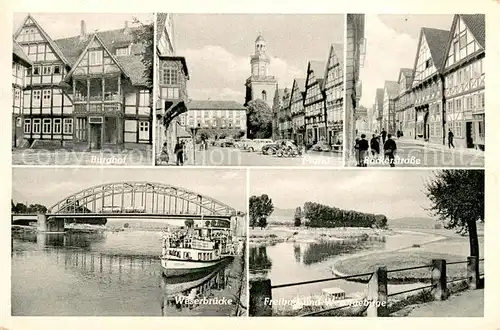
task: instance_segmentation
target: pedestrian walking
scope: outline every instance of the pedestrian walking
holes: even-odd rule
[[[176,155],[176,165],[178,166],[182,166],[184,163],[184,159],[183,155],[184,151],[183,143],[180,141],[178,141],[175,146],[174,148],[174,152]]]
[[[360,161],[360,156],[359,143],[360,139],[358,138],[356,138],[354,147],[354,151],[355,157],[357,164],[356,166],[360,167],[361,166]]]
[[[372,134],[372,137],[370,141],[370,145],[372,156],[379,155],[380,153],[380,145],[378,137],[374,134]]]
[[[361,134],[361,138],[358,143],[359,147],[359,151],[360,165],[362,167],[367,167],[366,158],[368,155],[369,144],[367,140],[366,141],[366,136],[365,134]]]
[[[392,135],[388,133],[387,137],[387,141],[384,144],[384,158],[388,158],[389,160],[390,167],[395,167],[394,161],[395,157],[395,153],[397,149],[397,147],[396,142],[392,139]]]
[[[382,140],[382,144],[386,145],[385,144],[387,135],[387,131],[383,128],[381,132]]]
[[[168,165],[169,159],[168,149],[166,141],[165,143],[164,141],[163,146],[160,155],[160,164],[162,164],[164,163]]]
[[[453,133],[451,130],[452,129],[449,129],[448,134],[448,146],[451,150],[451,147],[455,148],[454,144],[453,143],[454,134]]]

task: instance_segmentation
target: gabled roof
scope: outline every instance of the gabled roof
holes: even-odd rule
[[[241,104],[234,101],[214,100],[215,101],[209,100],[191,100],[186,106],[191,110],[246,110],[246,108]]]
[[[413,76],[414,72],[414,70],[409,68],[401,68],[400,71],[400,76],[401,74],[407,76],[405,77],[409,77]]]
[[[384,90],[387,90],[388,97],[391,99],[393,99],[397,97],[398,95],[399,87],[399,83],[395,81],[385,81],[384,86]]]
[[[326,64],[324,61],[310,61],[309,64],[309,69],[313,71],[316,78],[318,79],[318,77],[323,77],[325,72]]]
[[[334,43],[332,43],[330,49],[328,60],[326,63],[326,66],[324,72],[324,76],[323,78],[325,82],[328,74],[328,68],[329,64],[330,56],[332,52],[335,54],[338,59],[341,66],[343,69],[344,59],[344,49],[342,44]]]
[[[162,36],[168,14],[166,13],[157,13],[156,23],[157,21],[156,28],[156,42],[158,43]]]
[[[335,54],[339,59],[340,64],[343,65],[344,63],[344,45],[341,43],[333,43],[332,46],[335,52]]]
[[[146,66],[143,62],[144,45],[140,44],[134,43],[133,33],[139,29],[138,27],[133,27],[126,30],[125,28],[95,32],[103,46],[112,56],[117,48],[131,46],[130,55],[124,56],[114,57],[114,59],[125,75],[129,77],[133,85],[147,85]],[[16,39],[28,18],[35,24],[54,51],[65,64],[72,67],[76,64],[83,52],[89,46],[89,39],[92,39],[93,35],[88,35],[85,37],[77,36],[52,40],[34,18],[29,14],[21,26],[14,35]]]
[[[481,47],[485,48],[485,14],[460,14],[460,16],[476,40],[481,46]]]
[[[120,69],[124,75],[128,78],[130,78],[128,74],[128,70],[127,70],[118,62],[116,58],[107,48],[100,38],[95,32],[93,35],[88,41],[85,47],[81,52],[79,56],[69,73],[65,76],[64,80],[66,81],[70,78],[80,62],[86,54],[90,45],[91,45],[94,40],[97,40],[115,63]]]
[[[375,103],[379,102],[379,103],[383,102],[384,94],[384,88],[377,88],[376,93]]]
[[[298,87],[300,91],[300,92],[305,93],[305,89],[306,79],[304,78],[295,78],[294,80]]]
[[[410,78],[410,81],[406,87],[411,88],[411,87],[413,80],[414,75],[414,71],[413,69],[405,68],[401,68],[400,71],[398,78],[398,82],[400,81],[401,77],[401,75],[403,75]]]
[[[32,62],[29,58],[25,53],[21,46],[14,40],[13,41],[13,55],[14,59],[21,62],[26,66],[32,66]]]
[[[447,51],[445,46],[448,42],[450,37],[450,31],[438,29],[422,27],[421,31],[421,35],[425,35],[426,40],[435,66],[439,73],[441,72],[447,55]],[[420,39],[421,42],[421,36]]]
[[[69,63],[64,54],[59,47],[45,31],[31,15],[29,13],[21,25],[15,33],[14,35],[14,39],[17,39],[24,26],[28,20],[31,20],[49,44],[58,57],[62,60],[64,64],[69,65]]]
[[[123,28],[121,29],[117,29],[104,31],[100,31],[93,33],[98,35],[102,43],[112,52],[118,48],[128,46],[133,43],[133,33],[139,29],[138,27],[131,27],[129,33],[125,33]],[[56,39],[55,42],[65,54],[71,66],[74,65],[84,49],[87,47],[89,39],[92,37],[92,33],[84,38],[76,36],[66,38]],[[143,46],[135,43],[132,47],[130,56],[143,54]],[[127,56],[120,56],[119,60]]]
[[[320,89],[323,89],[323,84],[326,66],[326,62],[322,61],[309,61],[308,67],[308,71],[307,75],[309,76],[309,71],[313,71],[317,82],[319,85]]]

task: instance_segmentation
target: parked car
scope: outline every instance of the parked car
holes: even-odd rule
[[[314,151],[331,151],[331,150],[330,146],[325,142],[327,141],[319,141],[310,148]]]
[[[247,144],[249,144],[247,143],[252,140],[247,139],[242,139],[240,140],[235,142],[234,145],[237,148],[241,149],[245,149]]]
[[[291,144],[295,146],[295,144],[292,140],[282,139],[281,139],[274,142],[264,145],[261,149],[262,153],[265,155],[271,155],[276,154],[276,152],[283,143],[283,142],[287,144],[287,145]]]
[[[222,139],[215,141],[215,142],[214,146],[223,147],[233,147],[234,145],[234,141],[230,139]]]
[[[258,151],[256,150],[261,150],[264,145],[273,143],[274,142],[270,139],[252,139],[254,140],[249,140],[245,149],[251,152]]]
[[[277,142],[272,142],[274,143],[271,143],[264,145],[261,149],[262,154],[267,155],[271,155],[275,154],[277,149],[278,149],[278,145]]]

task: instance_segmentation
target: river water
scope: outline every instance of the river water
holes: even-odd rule
[[[180,295],[197,294],[198,298],[209,297],[225,292],[229,295],[236,294],[230,291],[237,285],[229,285],[233,280],[229,275],[232,263],[227,263],[208,273],[202,273],[180,279],[167,279],[162,275],[159,257],[161,253],[161,233],[148,231],[122,231],[120,232],[104,232],[89,234],[78,233],[50,234],[37,234],[33,232],[12,233],[12,315],[74,316],[165,316],[228,315],[232,306],[219,306],[207,305],[189,306],[176,303],[175,297]]]
[[[377,240],[359,241],[335,241],[319,243],[308,243],[286,242],[270,246],[251,246],[249,258],[250,278],[263,277],[271,279],[272,285],[286,284],[334,277],[331,267],[336,258],[357,254],[369,253],[373,251],[391,251],[434,240],[436,236],[410,232],[400,232]],[[320,295],[325,288],[337,287],[345,290],[347,296],[357,293],[365,293],[367,284],[343,280],[336,280],[317,283],[280,288],[272,290],[273,299],[293,299],[297,297],[308,297],[312,295]],[[389,293],[402,291],[424,285],[422,283],[411,284],[388,285]]]

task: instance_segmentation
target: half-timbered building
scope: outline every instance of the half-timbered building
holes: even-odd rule
[[[398,95],[396,99],[395,105],[396,119],[396,129],[402,132],[404,136],[409,137],[414,137],[414,129],[415,113],[413,105],[413,94],[411,93],[411,89],[413,77],[413,69],[403,68],[399,71],[398,83],[399,87],[398,91]]]
[[[307,138],[307,143],[310,145],[322,140],[326,140],[326,116],[324,102],[323,86],[326,63],[318,61],[310,61],[308,64],[305,91],[304,108],[305,114],[304,114]]]
[[[304,143],[305,124],[304,117],[304,108],[305,86],[305,79],[301,78],[295,78],[293,84],[290,97],[290,110],[292,121],[292,139],[299,145],[303,145]]]
[[[393,134],[396,132],[395,121],[395,102],[398,95],[398,91],[399,87],[398,82],[394,81],[385,81],[384,87],[383,102],[382,129],[383,128],[389,133]]]
[[[280,136],[283,139],[292,139],[292,122],[290,104],[290,90],[286,87],[283,92],[281,105],[280,110],[278,117]]]
[[[455,15],[451,29],[451,35],[447,44],[444,71],[444,92],[446,100],[445,111],[446,131],[453,131],[455,145],[470,148],[476,148],[484,150],[485,140],[485,100],[484,96],[485,80],[484,60],[485,56],[485,18],[484,14],[464,15]]]
[[[447,43],[450,33],[450,31],[430,28],[421,28],[418,47],[414,67],[414,77],[412,85],[412,93],[414,94],[415,120],[415,138],[422,139],[436,143],[443,143],[444,134],[443,129],[443,87],[444,79],[442,73],[443,64],[445,59],[445,51],[443,46]]]
[[[281,111],[284,93],[284,89],[280,88],[279,89],[277,84],[276,89],[273,100],[272,113],[271,122],[272,120],[272,139],[275,140],[282,138],[281,135],[281,127],[282,125],[279,118],[281,114]]]
[[[23,111],[23,92],[26,85],[26,70],[32,67],[32,62],[24,52],[20,45],[15,41],[13,41],[12,79],[12,147],[19,147],[23,142],[23,134],[24,130],[22,117]]]
[[[130,28],[127,23],[120,29],[91,33],[87,33],[85,22],[81,20],[81,31],[79,36],[53,40],[30,14],[13,36],[33,63],[32,68],[27,71],[22,110],[24,139],[33,147],[65,147],[74,150],[83,150],[137,148],[150,148],[152,144],[151,82],[148,81],[149,70],[144,63],[145,43],[135,40],[133,34],[136,28]]]
[[[327,142],[331,145],[342,145],[343,137],[343,130],[344,110],[343,112],[344,88],[343,62],[344,54],[343,45],[339,44],[332,44],[330,48],[329,56],[325,72],[324,83],[324,87],[327,129]]]

